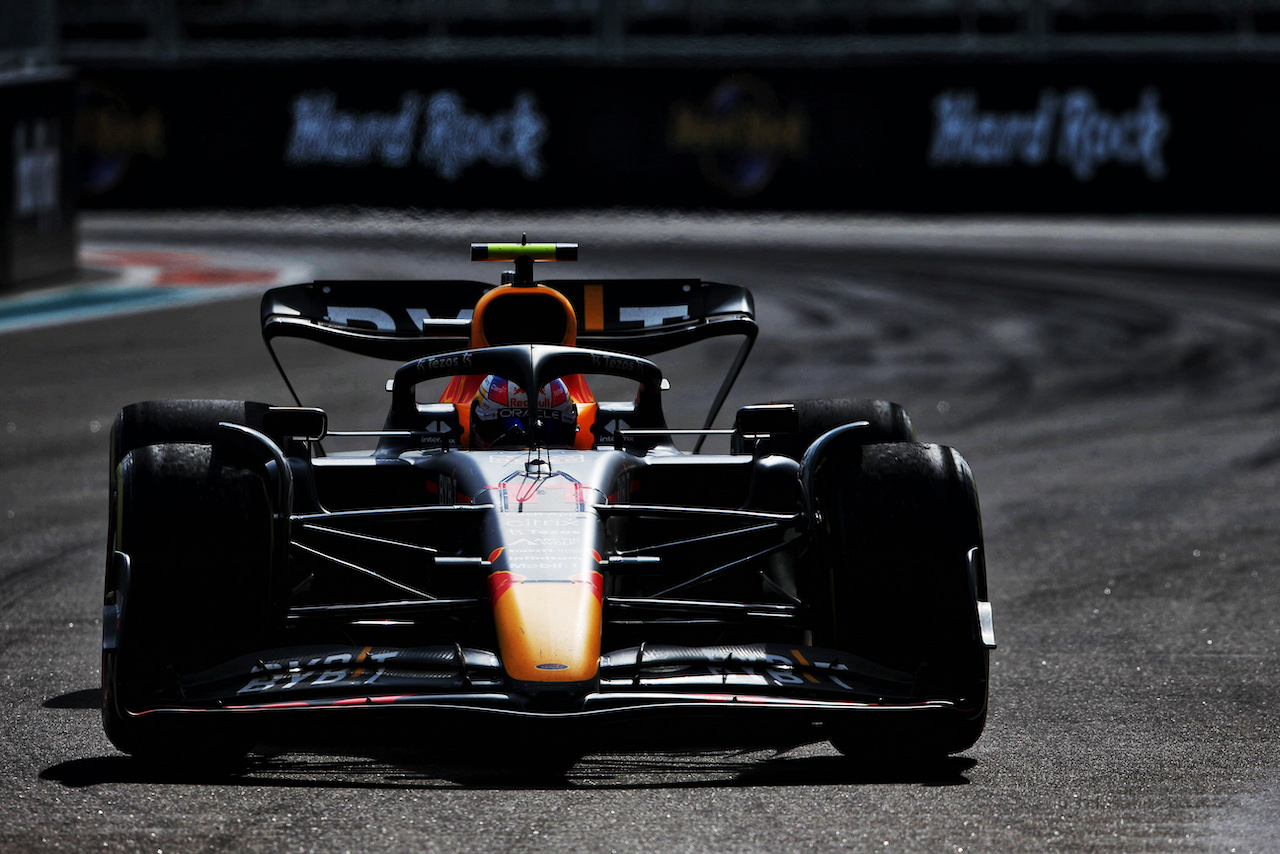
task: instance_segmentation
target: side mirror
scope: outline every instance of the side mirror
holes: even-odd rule
[[[738,410],[735,422],[735,430],[748,438],[758,438],[765,434],[796,433],[799,429],[799,415],[793,404],[763,404],[746,406]]]
[[[264,432],[271,436],[307,441],[321,441],[327,434],[327,413],[320,408],[297,407],[270,407],[264,417]]]
[[[775,434],[794,433],[799,431],[799,416],[793,404],[766,404],[746,406],[738,410],[735,421],[734,432],[731,442],[731,453],[743,453],[756,448],[756,442]]]

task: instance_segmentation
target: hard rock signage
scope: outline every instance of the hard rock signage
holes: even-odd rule
[[[548,134],[546,118],[539,112],[535,98],[530,92],[518,92],[510,109],[498,111],[488,116],[468,109],[461,95],[446,89],[427,96],[413,90],[402,94],[397,112],[359,111],[339,108],[337,96],[329,90],[302,92],[292,102],[292,123],[285,150],[285,163],[292,167],[321,165],[405,168],[413,165],[432,170],[445,181],[457,181],[468,167],[478,163],[513,169],[527,180],[536,180],[544,173],[542,146]]]
[[[927,162],[934,168],[959,167],[1065,167],[1077,182],[1093,181],[1099,169],[1110,164],[1141,170],[1149,181],[1162,181],[1168,172],[1163,150],[1173,127],[1170,117],[1160,106],[1160,92],[1154,88],[1143,89],[1134,108],[1117,112],[1100,108],[1096,95],[1087,88],[1074,88],[1061,95],[1054,89],[1042,89],[1034,109],[1002,112],[980,109],[978,92],[968,89],[945,90],[933,99],[933,128]]]

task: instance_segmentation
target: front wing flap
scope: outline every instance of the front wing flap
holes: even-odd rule
[[[612,651],[602,656],[598,687],[547,706],[508,686],[498,657],[491,652],[446,645],[414,648],[327,646],[284,648],[241,657],[181,678],[174,693],[131,712],[145,716],[165,712],[240,714],[313,709],[398,707],[483,712],[522,717],[570,719],[679,709],[736,715],[753,709],[808,711],[818,720],[852,711],[956,708],[963,699],[919,696],[914,674],[893,670],[842,651],[795,645],[764,643],[708,647],[649,645]]]

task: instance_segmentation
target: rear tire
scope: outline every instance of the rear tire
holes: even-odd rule
[[[252,745],[244,735],[202,714],[133,716],[149,706],[179,702],[178,677],[270,645],[276,624],[272,582],[273,510],[264,479],[212,444],[167,443],[130,449],[120,462],[110,550],[129,555],[127,568],[116,564],[108,571],[104,618],[103,683],[103,725],[108,737],[121,751],[164,764],[219,766],[240,760]]]
[[[830,430],[852,422],[867,421],[870,425],[856,433],[861,444],[872,444],[896,442],[915,442],[915,436],[911,421],[905,409],[898,404],[889,401],[870,399],[807,399],[793,402],[799,418],[799,428],[796,433],[774,435],[769,440],[769,452],[799,460],[816,439]]]
[[[832,449],[819,464],[828,469],[815,478],[814,506],[822,520],[817,565],[825,569],[818,581],[829,589],[812,593],[826,604],[815,626],[815,644],[849,651],[886,666],[915,674],[918,697],[955,700],[955,713],[928,713],[904,723],[894,715],[874,716],[832,736],[833,745],[848,755],[939,756],[966,750],[981,736],[987,713],[989,651],[979,635],[976,600],[987,598],[985,571],[979,552],[971,575],[969,551],[984,547],[977,493],[969,467],[955,450],[938,445],[903,443],[862,446],[850,443]]]
[[[111,431],[111,460],[112,472],[129,451],[150,445],[179,442],[214,445],[218,438],[218,423],[225,422],[242,424],[262,431],[269,406],[263,403],[226,400],[156,400],[130,404],[118,413]]]
[[[218,441],[219,422],[239,423],[262,431],[269,405],[255,402],[224,400],[179,400],[144,401],[125,406],[117,415],[110,432],[110,458],[109,481],[110,505],[107,558],[107,572],[111,571],[117,491],[117,468],[130,451],[152,445],[172,443],[189,443],[211,445]]]

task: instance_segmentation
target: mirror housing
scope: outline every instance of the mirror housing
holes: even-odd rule
[[[735,431],[745,438],[760,438],[766,435],[799,432],[799,415],[794,405],[789,403],[781,404],[764,404],[745,406],[738,410],[735,421]]]
[[[322,440],[327,434],[327,414],[323,409],[307,407],[270,407],[264,417],[264,432],[273,437],[313,442]]]

